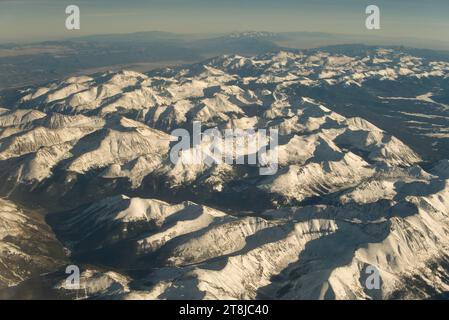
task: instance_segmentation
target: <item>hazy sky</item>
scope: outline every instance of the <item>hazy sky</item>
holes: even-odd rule
[[[449,42],[449,0],[303,0],[130,0],[0,0],[0,42],[15,41],[43,40],[91,34],[114,33],[123,33],[155,30],[188,33],[211,32],[215,33],[241,31],[314,31],[349,34],[372,34],[383,36],[425,38]],[[65,7],[70,4],[79,5],[81,12],[81,31],[69,31],[65,29]],[[377,4],[381,10],[381,31],[368,31],[365,27],[365,7],[370,4]]]

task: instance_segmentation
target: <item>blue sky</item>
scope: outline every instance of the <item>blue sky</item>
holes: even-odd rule
[[[373,0],[369,1],[361,0],[212,0],[72,0],[0,0],[0,41],[24,41],[53,39],[91,34],[122,33],[156,30],[183,33],[194,33],[211,32],[216,33],[253,30],[278,32],[283,31],[314,31],[347,34],[374,34],[378,36],[426,38],[449,42],[449,0]],[[81,10],[81,31],[66,31],[65,26],[65,7],[70,4],[77,4]],[[381,30],[369,31],[365,29],[365,7],[370,4],[377,4],[381,10]]]

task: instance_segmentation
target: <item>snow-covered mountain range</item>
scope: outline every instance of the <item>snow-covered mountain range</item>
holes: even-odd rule
[[[67,289],[61,272],[50,273],[37,280],[31,275],[64,267],[64,257],[46,247],[59,245],[52,232],[65,248],[71,261],[82,268],[82,297],[134,299],[257,299],[363,299],[430,298],[449,291],[448,264],[449,228],[449,164],[440,151],[447,145],[449,63],[420,57],[392,49],[372,49],[362,52],[337,53],[331,50],[284,51],[251,57],[222,56],[198,64],[152,71],[146,74],[129,71],[81,76],[22,90],[15,104],[0,109],[0,193],[6,198],[1,202],[0,249],[9,259],[0,258],[0,285],[10,286],[24,280],[18,287],[2,292],[6,297],[22,297],[39,285],[58,297],[80,298],[80,292]],[[279,133],[278,157],[279,169],[273,176],[261,176],[256,165],[171,163],[169,155],[174,142],[173,129],[191,129],[193,121],[200,121],[204,128],[233,129],[277,129]],[[36,266],[22,269],[12,275],[2,266],[19,265],[16,261],[37,253],[28,251],[27,241],[36,239],[42,260],[32,259]],[[364,286],[367,266],[375,266],[381,277],[381,288],[373,291]],[[39,214],[26,215],[17,203],[46,212],[45,223]],[[9,239],[26,235],[26,239],[13,246]],[[409,139],[408,131],[418,127]],[[409,111],[401,109],[409,102]]]

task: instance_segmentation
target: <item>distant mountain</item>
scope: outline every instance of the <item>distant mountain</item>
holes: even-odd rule
[[[254,55],[286,49],[306,49],[347,44],[360,44],[380,46],[404,46],[416,48],[428,48],[446,50],[438,52],[425,52],[434,56],[432,59],[448,61],[449,44],[420,39],[378,37],[374,35],[350,35],[315,32],[278,32],[256,31],[238,32],[223,34],[208,33],[198,34],[180,34],[156,31],[121,34],[110,34],[82,36],[63,40],[24,44],[0,44],[0,90],[40,84],[49,81],[61,80],[70,76],[109,70],[117,71],[125,69],[143,72],[162,67],[193,63],[224,54]],[[0,91],[0,104],[5,94]],[[417,55],[424,55],[424,49]]]
[[[148,32],[141,32],[118,34],[104,34],[84,36],[76,38],[71,38],[70,41],[77,41],[100,42],[146,42],[157,41],[164,40],[162,41],[171,40],[183,40],[192,36],[193,35],[186,35],[174,33],[158,31],[150,31]],[[47,43],[53,43],[51,41]]]

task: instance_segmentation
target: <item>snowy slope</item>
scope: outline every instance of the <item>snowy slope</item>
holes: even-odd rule
[[[52,271],[65,262],[65,256],[61,246],[50,229],[37,214],[26,210],[5,199],[0,199],[0,288],[11,286],[31,277],[44,272]]]
[[[82,230],[80,239],[91,234],[91,229],[105,226],[109,233],[96,232],[115,241],[133,241],[135,259],[131,268],[141,268],[144,275],[136,280],[138,289],[113,293],[115,298],[143,299],[147,298],[174,299],[184,298],[227,299],[279,298],[288,299],[360,299],[425,298],[448,290],[449,284],[443,268],[447,266],[449,238],[449,181],[426,173],[416,167],[410,170],[392,170],[378,176],[368,183],[351,188],[334,200],[334,204],[286,208],[267,211],[258,216],[231,216],[203,207],[199,213],[192,213],[195,204],[170,206],[159,201],[123,197],[106,200],[81,211],[73,211],[69,219],[61,216],[56,228],[62,235]],[[364,277],[366,266],[376,266],[382,281],[380,290],[365,290]],[[428,285],[428,289],[405,285],[407,279],[419,279]],[[133,221],[154,222],[145,230],[130,229]],[[429,279],[423,270],[431,271],[430,267],[442,270]],[[122,230],[107,228],[111,223],[120,225]],[[377,185],[394,186],[387,192]],[[109,245],[108,241],[102,240],[102,244]],[[60,228],[69,228],[69,233]],[[150,266],[154,271],[146,271]],[[115,253],[120,254],[118,246]]]

